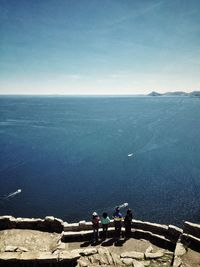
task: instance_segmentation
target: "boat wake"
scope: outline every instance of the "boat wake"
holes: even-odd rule
[[[23,190],[19,189],[14,192],[12,192],[4,196],[1,196],[0,199],[3,200],[8,200],[14,197],[22,192],[22,191]]]

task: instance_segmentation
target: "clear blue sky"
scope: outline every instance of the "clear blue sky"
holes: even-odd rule
[[[0,94],[123,94],[146,93],[152,90],[160,92],[178,90],[191,91],[200,89],[200,0],[56,0],[0,0]]]

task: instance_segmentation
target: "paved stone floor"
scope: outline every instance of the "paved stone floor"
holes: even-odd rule
[[[122,262],[122,266],[136,266],[138,263],[133,256],[131,259],[131,253],[143,253],[149,252],[153,257],[153,253],[163,253],[163,256],[156,258],[148,259],[138,260],[141,264],[137,266],[161,267],[166,267],[170,266],[173,257],[172,252],[162,249],[150,243],[149,241],[142,239],[141,240],[132,238],[127,240],[121,239],[116,244],[112,238],[98,244],[93,244],[90,242],[84,242],[62,243],[60,234],[43,232],[31,230],[9,229],[11,230],[6,230],[0,231],[0,250],[1,254],[7,252],[22,252],[26,254],[26,252],[35,252],[37,251],[50,253],[67,253],[76,250],[88,250],[94,249],[97,251],[92,255],[82,255],[78,264],[79,267],[83,267],[87,262],[88,266],[97,266],[102,265],[100,261],[104,256],[101,254],[110,254],[117,262],[120,258],[119,264],[105,264],[105,266],[120,266]],[[200,253],[194,251],[189,248],[184,255],[180,257],[181,263],[183,265],[178,265],[176,267],[182,266],[183,267],[200,267]],[[122,259],[123,253],[130,253]]]

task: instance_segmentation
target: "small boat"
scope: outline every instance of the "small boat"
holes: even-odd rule
[[[129,156],[127,157],[132,157],[133,155],[133,153],[131,153],[127,155]]]

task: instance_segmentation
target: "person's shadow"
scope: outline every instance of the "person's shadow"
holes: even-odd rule
[[[79,246],[82,247],[86,247],[90,246],[93,242],[91,241],[87,241],[83,243]]]
[[[124,239],[119,239],[114,242],[114,246],[123,246],[123,244],[128,240]]]
[[[116,239],[113,238],[103,241],[101,245],[104,246],[112,246],[115,242],[115,240]]]

